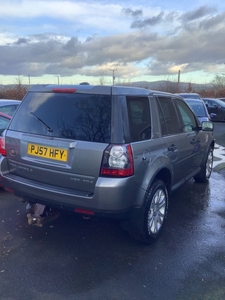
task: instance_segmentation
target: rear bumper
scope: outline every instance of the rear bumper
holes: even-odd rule
[[[104,178],[100,177],[97,181],[94,194],[90,196],[85,194],[84,192],[67,190],[56,186],[51,186],[29,180],[9,173],[5,174],[1,172],[0,177],[0,184],[13,191],[16,196],[21,197],[26,201],[43,204],[51,207],[76,212],[77,209],[81,209],[89,215],[90,212],[94,214],[92,215],[117,219],[126,219],[134,217],[141,208],[145,194],[145,191],[143,190],[135,183],[134,178],[124,178],[120,179]]]

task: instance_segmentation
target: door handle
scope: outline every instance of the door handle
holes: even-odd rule
[[[190,144],[195,145],[195,144],[199,144],[200,142],[199,138],[198,140],[192,139],[190,142]]]
[[[173,144],[167,148],[169,150],[167,151],[172,151],[173,152],[177,151],[177,147]]]

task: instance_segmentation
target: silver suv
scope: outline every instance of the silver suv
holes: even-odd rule
[[[171,94],[137,88],[114,86],[99,86],[81,85],[71,86],[49,85],[38,85],[32,87],[23,100],[2,139],[2,146],[4,153],[0,161],[0,183],[9,189],[13,190],[15,195],[31,203],[39,203],[84,215],[109,217],[121,220],[123,228],[129,232],[134,238],[149,244],[158,237],[164,223],[168,208],[168,194],[193,177],[196,181],[207,182],[212,172],[214,140],[212,133],[213,123],[209,121],[200,123],[197,117],[181,97]]]

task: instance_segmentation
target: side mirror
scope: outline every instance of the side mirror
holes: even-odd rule
[[[210,118],[213,118],[217,116],[218,115],[214,113],[210,113]]]
[[[217,108],[221,108],[221,106],[217,104],[214,104],[213,107],[217,109]]]
[[[202,125],[202,130],[205,131],[213,131],[214,127],[214,124],[210,121],[203,121],[201,125]]]

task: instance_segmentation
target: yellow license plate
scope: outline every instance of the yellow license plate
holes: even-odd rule
[[[67,161],[68,154],[68,150],[67,149],[59,148],[55,148],[41,145],[35,144],[30,144],[29,142],[27,153],[30,155],[47,158],[50,159],[61,161]]]

